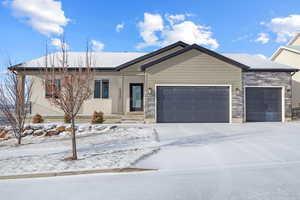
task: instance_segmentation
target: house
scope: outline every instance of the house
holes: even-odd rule
[[[289,65],[295,68],[300,69],[300,33],[299,33],[285,46],[281,46],[273,55],[271,59],[272,61],[283,64]],[[296,72],[292,77],[292,103],[293,109],[299,109],[300,107],[300,73]]]
[[[146,122],[171,123],[190,122],[199,123],[220,122],[224,123],[237,122],[255,122],[274,121],[278,122],[291,120],[292,114],[292,89],[291,85],[292,75],[299,70],[284,64],[279,64],[256,56],[245,54],[221,54],[194,44],[190,45],[182,42],[178,42],[150,53],[110,52],[103,52],[95,53],[95,79],[92,85],[94,92],[91,98],[84,103],[80,112],[80,116],[90,116],[95,110],[104,112],[107,118],[115,116],[127,116],[133,114],[139,114]],[[32,103],[32,115],[38,113],[48,117],[60,117],[64,115],[46,100],[46,92],[43,84],[41,71],[45,58],[41,57],[37,59],[14,66],[9,69],[18,73],[21,80],[28,76],[34,80]],[[72,67],[76,65],[75,60],[84,55],[84,53],[69,52],[69,57]]]

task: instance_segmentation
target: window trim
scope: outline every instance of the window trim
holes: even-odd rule
[[[110,99],[110,86],[109,88],[110,84],[110,80],[108,79],[95,79],[94,82],[94,94],[93,98],[96,99]],[[95,97],[95,85],[96,81],[99,81],[100,83],[100,92],[99,90],[100,94],[99,97]],[[108,93],[107,97],[103,97],[103,82],[106,81],[107,81],[108,85]]]

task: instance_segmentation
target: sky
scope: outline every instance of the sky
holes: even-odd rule
[[[90,41],[93,51],[100,51],[121,52],[125,51],[140,52],[149,52],[180,40],[191,44],[195,43],[221,53],[243,53],[256,54],[269,58],[278,47],[286,44],[300,29],[300,0],[212,0],[208,1],[200,0],[129,0],[125,1],[79,0],[0,0],[0,65],[3,71],[9,57],[15,63],[27,61],[44,55],[46,42],[52,51],[56,51],[61,44],[62,34],[66,38],[65,45],[72,51],[84,51],[88,39]]]

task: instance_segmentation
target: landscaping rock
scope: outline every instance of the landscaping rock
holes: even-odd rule
[[[53,129],[57,127],[57,125],[53,124],[48,124],[50,125],[46,125],[44,128],[48,130]]]
[[[50,136],[59,135],[60,132],[54,129],[50,130],[48,130],[45,135],[46,136]]]
[[[62,132],[66,130],[66,127],[64,126],[60,126],[55,129],[59,132]]]
[[[0,133],[0,138],[5,138],[8,132],[8,130],[2,130]]]
[[[31,125],[25,125],[24,130],[32,130],[32,129]]]
[[[34,130],[30,129],[26,130],[23,132],[24,137],[25,136],[33,134]]]
[[[43,129],[43,126],[41,125],[31,125],[31,128],[34,130],[38,130]]]
[[[116,129],[118,127],[115,125],[113,126],[111,126],[110,129],[113,130],[111,129]]]
[[[70,132],[72,132],[72,127],[67,127],[65,130],[65,131]],[[77,130],[76,126],[75,128],[75,132]]]
[[[8,140],[12,138],[12,136],[8,135],[7,135],[2,139],[7,140]]]
[[[41,129],[42,130],[37,130],[33,132],[33,136],[43,136],[41,135],[45,134],[45,130]]]

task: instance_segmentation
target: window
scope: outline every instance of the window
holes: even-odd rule
[[[55,81],[51,80],[47,80],[45,88],[45,96],[48,98],[52,97],[53,94],[55,98],[58,98],[58,93],[61,89],[61,80],[57,79],[53,80]]]
[[[109,98],[109,81],[107,80],[103,80],[102,83],[102,98]]]
[[[94,98],[102,98],[106,99],[109,98],[109,80],[95,80],[94,85]]]

